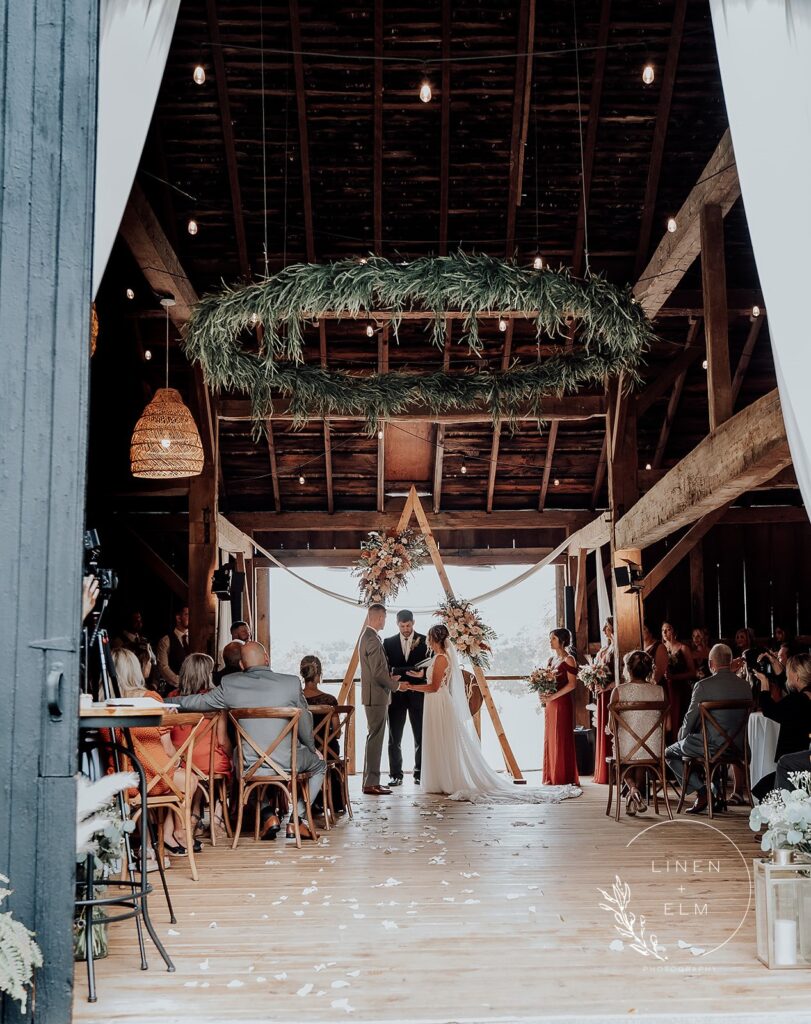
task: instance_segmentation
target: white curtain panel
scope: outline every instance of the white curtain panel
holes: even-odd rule
[[[174,30],[180,0],[101,0],[100,19],[96,187],[93,266],[93,293],[95,297],[112,249],[133,183],[156,102]]]
[[[222,601],[218,599],[216,604],[217,612],[217,626],[216,633],[217,641],[214,659],[217,668],[222,668],[224,664],[222,657],[222,651],[225,645],[231,641],[230,631],[232,620],[231,605],[230,601]],[[228,564],[228,552],[220,549],[220,555],[219,564]]]
[[[811,334],[807,309],[811,256],[811,0],[710,0],[710,4],[725,98],[746,214],[768,315],[770,335],[784,420],[792,457],[806,509],[811,508],[811,402],[807,393],[811,374]]]
[[[605,574],[603,570],[602,547],[595,549],[596,569],[596,585],[598,605],[598,613],[601,629],[604,622],[611,614],[611,607]],[[601,634],[601,643],[603,638]]]

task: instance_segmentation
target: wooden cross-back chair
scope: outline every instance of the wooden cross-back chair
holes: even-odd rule
[[[193,881],[199,879],[194,850],[194,840],[191,820],[192,798],[192,779],[196,777],[192,764],[195,743],[211,733],[215,720],[199,713],[178,713],[166,717],[165,723],[171,727],[191,726],[191,731],[170,759],[165,764],[157,764],[145,747],[139,734],[147,730],[136,729],[129,732],[134,754],[151,777],[147,786],[147,814],[154,811],[164,815],[176,811],[183,821],[186,836],[190,870]],[[143,811],[139,792],[128,798],[132,813],[133,820],[137,820]],[[163,829],[158,827],[158,856],[162,864],[164,855]],[[184,768],[184,789],[179,788],[173,777],[178,768]],[[154,792],[165,789],[169,791],[163,792]],[[156,733],[162,727],[155,727]]]
[[[200,791],[209,811],[209,835],[212,846],[216,846],[215,815],[216,802],[218,798],[222,807],[225,830],[228,837],[232,838],[228,798],[228,793],[230,781],[230,774],[215,771],[217,748],[216,728],[219,720],[225,713],[221,711],[206,712],[204,717],[213,719],[211,734],[208,771],[204,771],[193,763],[192,768],[200,783]]]
[[[668,797],[665,755],[665,728],[669,705],[660,701],[615,701],[609,705],[609,722],[614,741],[614,755],[606,758],[608,769],[608,795],[606,815],[611,813],[613,792],[616,787],[616,821],[620,820],[622,784],[628,772],[633,769],[642,768],[654,775],[661,786],[666,810],[669,818],[673,817]],[[651,713],[651,724],[638,732],[628,721],[625,716],[633,712]],[[654,812],[659,813],[659,798],[658,787],[653,785]],[[625,737],[631,745],[630,751],[623,751]]]
[[[349,776],[347,750],[347,737],[350,721],[355,710],[353,705],[314,705],[310,707],[314,719],[314,735],[317,748],[323,756],[325,764],[325,774],[322,792],[323,798],[325,829],[329,831],[335,819],[335,814],[332,790],[332,777],[337,776],[341,786],[341,793],[349,818],[353,817],[348,781]]]
[[[698,765],[703,767],[708,795],[708,814],[711,819],[714,813],[712,787],[716,774],[720,772],[721,778],[718,795],[718,801],[723,809],[727,809],[726,789],[727,773],[730,766],[740,767],[746,797],[751,808],[753,804],[749,776],[748,722],[753,706],[752,701],[744,699],[732,701],[706,701],[699,705],[703,755],[695,756],[684,756],[682,760],[682,786],[677,812],[681,812],[687,796],[687,785],[690,774]],[[716,718],[719,711],[735,711],[740,712],[735,725],[729,730]],[[711,739],[721,742],[715,752],[711,753]]]
[[[296,846],[301,847],[300,823],[298,809],[299,793],[303,797],[309,829],[313,838],[317,838],[307,784],[311,773],[297,771],[298,731],[301,710],[292,708],[240,708],[229,710],[229,718],[235,727],[236,737],[237,803],[238,807],[232,846],[235,850],[239,841],[245,807],[252,795],[256,793],[254,838],[259,839],[262,790],[270,786],[289,794]],[[242,725],[242,721],[259,719],[286,721],[274,740],[264,749],[256,743]],[[290,768],[279,763],[279,754],[290,745]],[[246,766],[245,749],[250,749],[257,759],[251,764]]]

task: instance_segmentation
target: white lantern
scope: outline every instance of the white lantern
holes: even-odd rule
[[[760,859],[755,861],[755,888],[757,956],[769,969],[811,968],[811,860],[791,861],[791,851],[776,850],[776,861]]]

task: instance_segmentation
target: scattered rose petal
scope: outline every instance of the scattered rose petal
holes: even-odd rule
[[[304,997],[308,995],[313,991],[314,987],[313,983],[307,983],[298,990],[296,994],[300,997]]]
[[[232,989],[239,988],[244,986],[244,982],[240,980],[234,979],[228,983],[226,987]]]
[[[348,1014],[353,1012],[353,1007],[349,1003],[348,998],[342,998],[331,1001],[331,1007],[334,1009],[342,1009]]]
[[[390,920],[385,920],[381,923],[386,930],[398,930],[398,925],[394,921]]]
[[[278,974],[273,975],[275,979],[281,981],[286,980],[288,976],[286,972],[282,972]]]
[[[168,929],[167,934],[169,936],[174,936],[172,937],[178,936],[182,933],[174,929]]]
[[[212,929],[217,929],[218,925],[216,921],[212,921],[207,928]]]
[[[615,939],[609,944],[609,949],[613,951],[621,951],[624,949],[624,945],[623,941],[619,939]]]
[[[209,970],[209,961],[207,958],[206,960],[198,964],[200,970],[205,971]]]
[[[341,979],[337,979],[330,984],[333,989],[339,989],[349,987],[350,983]]]

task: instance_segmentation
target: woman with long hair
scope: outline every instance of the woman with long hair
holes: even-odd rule
[[[547,665],[557,673],[557,689],[554,693],[542,695],[540,699],[545,711],[543,770],[543,784],[548,785],[579,785],[574,742],[574,695],[577,677],[577,667],[575,659],[568,651],[571,644],[571,635],[569,629],[559,628],[550,632],[549,641],[552,654]]]
[[[606,758],[611,754],[611,736],[607,729],[608,717],[608,702],[612,689],[605,689],[598,692],[594,698],[596,703],[595,726],[596,730],[595,751],[595,762],[593,782],[599,784],[607,784],[609,780]],[[616,654],[613,617],[608,616],[603,625],[605,644],[600,648],[595,657],[595,663],[608,666],[611,672],[612,678],[616,682]]]
[[[321,660],[316,655],[307,655],[300,662],[299,674],[303,684],[302,692],[308,704],[312,707],[334,707],[338,705],[337,697],[321,689],[323,670]],[[332,805],[337,814],[343,814],[345,810],[342,785],[341,780],[336,772],[330,772]],[[330,744],[329,753],[336,758],[341,755],[337,740]],[[324,719],[325,715],[321,713],[313,715],[315,729],[319,728]],[[322,794],[319,794],[314,805],[317,812],[323,807]]]

